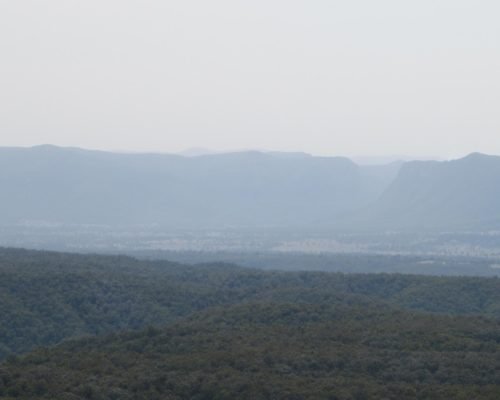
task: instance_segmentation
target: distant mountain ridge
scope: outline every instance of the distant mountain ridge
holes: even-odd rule
[[[424,161],[396,162],[384,165],[360,166],[344,157],[317,157],[301,153],[282,153],[250,151],[236,153],[208,154],[191,157],[165,154],[123,154],[44,145],[31,148],[0,148],[0,186],[3,192],[0,202],[0,224],[15,224],[25,221],[37,221],[66,224],[99,224],[112,226],[155,225],[169,229],[230,228],[310,228],[399,230],[440,229],[500,229],[500,157],[474,153],[462,159],[451,161]]]
[[[312,225],[326,218],[334,219],[338,215],[352,211],[373,201],[391,180],[396,166],[386,171],[382,168],[361,168],[348,159],[340,157],[315,157],[302,154],[264,153],[253,151],[189,157],[164,154],[123,154],[48,146],[39,146],[32,148],[0,148],[0,183],[4,194],[0,201],[0,223],[17,223],[24,220],[53,222],[69,224],[141,225],[156,224],[168,228],[283,227]]]
[[[400,170],[397,177],[378,200],[372,205],[364,221],[359,223],[383,228],[406,229],[436,228],[443,229],[497,229],[500,225],[500,157],[473,153],[461,159],[441,162],[433,161],[416,161],[405,163]]]

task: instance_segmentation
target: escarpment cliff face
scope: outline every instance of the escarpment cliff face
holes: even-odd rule
[[[358,218],[359,223],[377,227],[400,229],[420,229],[435,228],[444,230],[463,229],[494,229],[500,227],[500,157],[474,153],[462,159],[447,162],[421,161],[410,162],[403,165],[397,177],[378,200],[369,209],[363,222]]]

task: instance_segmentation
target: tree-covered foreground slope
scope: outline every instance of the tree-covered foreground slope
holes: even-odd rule
[[[41,349],[27,356],[11,360],[0,368],[0,396],[6,399],[197,399],[339,399],[457,399],[498,399],[500,395],[500,320],[482,317],[434,315],[398,310],[368,302],[287,302],[267,300],[232,306],[226,309],[216,308],[192,316],[183,321],[162,329],[150,328],[138,333],[119,334],[65,343],[52,350]]]
[[[451,278],[382,274],[366,274],[352,275],[318,272],[281,272],[247,269],[228,264],[211,264],[191,266],[161,261],[147,261],[118,256],[82,255],[9,249],[0,249],[0,360],[13,353],[20,354],[41,346],[50,346],[70,338],[89,335],[98,335],[126,330],[138,330],[151,326],[160,327],[199,312],[215,307],[237,305],[256,301],[302,303],[325,305],[366,302],[404,309],[456,315],[478,315],[500,318],[500,278]]]
[[[319,272],[278,272],[247,269],[228,264],[183,265],[162,261],[142,261],[127,257],[65,254],[0,248],[0,341],[3,358],[9,355],[0,366],[0,399],[340,399],[498,399],[500,394],[500,278],[448,278],[382,274],[349,275]],[[33,348],[57,344],[54,348]],[[13,356],[31,350],[30,354]]]

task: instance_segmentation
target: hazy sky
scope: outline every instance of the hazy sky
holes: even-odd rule
[[[257,148],[334,155],[410,154],[452,156],[474,151],[500,154],[500,0],[198,0],[0,0],[0,146],[29,145],[44,143],[117,150],[174,152],[194,146],[221,149]]]

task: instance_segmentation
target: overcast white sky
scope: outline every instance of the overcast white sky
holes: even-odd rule
[[[0,146],[31,145],[46,143],[113,150],[175,152],[191,147],[205,147],[222,150],[248,148],[307,152],[328,155],[368,155],[395,154],[457,156],[473,151],[500,154],[500,0],[136,0],[0,0]]]

